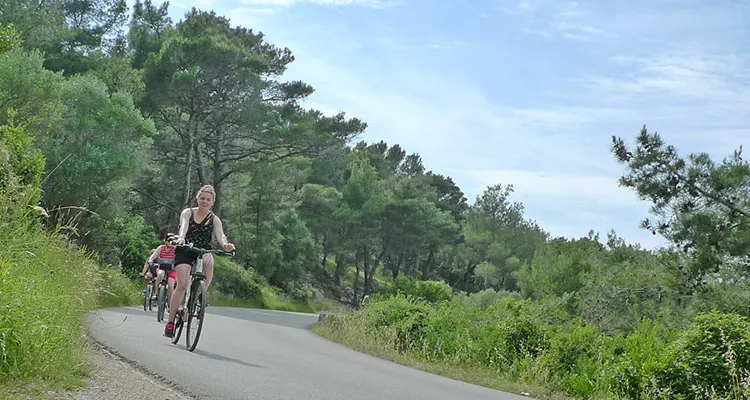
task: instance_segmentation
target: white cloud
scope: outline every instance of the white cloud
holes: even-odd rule
[[[537,171],[513,169],[509,170],[484,170],[464,171],[464,174],[471,176],[484,186],[500,183],[506,184],[513,184],[515,195],[519,198],[543,198],[547,201],[552,201],[566,208],[576,208],[573,204],[583,199],[589,207],[592,203],[621,206],[633,205],[641,203],[633,191],[618,186],[618,176],[590,175],[575,173],[552,171]],[[570,203],[568,207],[564,203]]]
[[[564,37],[572,39],[585,40],[590,40],[604,36],[611,36],[613,35],[605,31],[586,24],[562,22],[559,22],[552,25],[560,31]]]

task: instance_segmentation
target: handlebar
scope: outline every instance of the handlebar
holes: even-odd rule
[[[174,245],[177,247],[187,249],[202,255],[203,254],[216,254],[222,256],[234,256],[236,251],[226,251],[222,249],[203,249],[195,246],[191,243],[187,244],[179,245]]]

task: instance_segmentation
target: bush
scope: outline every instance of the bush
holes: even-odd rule
[[[258,301],[262,299],[261,289],[263,285],[263,278],[255,274],[253,270],[248,270],[237,264],[223,257],[215,257],[214,277],[212,282],[211,289],[221,292],[222,294],[231,298],[245,300]]]
[[[450,300],[453,294],[452,289],[449,285],[441,281],[424,281],[401,275],[395,279],[391,285],[385,285],[381,287],[381,293],[384,294],[394,295],[399,294],[420,298],[428,302],[433,303]]]
[[[674,399],[692,399],[703,398],[707,393],[715,390],[718,395],[724,396],[737,389],[740,375],[747,374],[750,369],[750,322],[744,317],[734,314],[724,314],[719,312],[697,315],[692,326],[680,335],[667,351],[664,368],[657,375],[661,387],[670,389]]]
[[[673,331],[662,329],[656,321],[645,318],[634,328],[632,333],[626,336],[618,336],[613,340],[609,350],[602,361],[604,365],[600,371],[601,379],[609,392],[617,394],[619,398],[637,399],[653,397],[655,387],[654,376],[663,366],[663,360],[667,345],[672,337]]]
[[[521,299],[520,294],[503,290],[497,291],[491,288],[488,288],[476,293],[472,293],[468,295],[462,293],[457,296],[457,299],[467,306],[480,309],[486,309],[501,298],[510,297],[517,300]]]
[[[99,267],[98,273],[101,278],[101,286],[98,290],[99,294],[98,305],[102,307],[113,307],[137,304],[142,302],[143,293],[142,292],[143,287],[141,279],[134,281],[126,277],[121,270],[114,267]]]
[[[375,301],[367,304],[360,315],[365,325],[371,332],[384,338],[387,342],[392,343],[396,351],[406,351],[412,349],[415,343],[421,343],[423,336],[423,329],[426,324],[425,319],[427,310],[427,306],[424,302],[414,298],[399,294],[385,301]]]

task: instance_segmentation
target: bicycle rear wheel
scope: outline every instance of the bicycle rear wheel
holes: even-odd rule
[[[199,280],[193,283],[192,295],[188,305],[186,342],[187,344],[187,349],[192,352],[196,347],[201,333],[205,315],[205,310],[206,292],[205,281]]]
[[[166,306],[167,298],[167,288],[163,285],[159,285],[159,289],[157,299],[158,308],[157,311],[157,321],[160,322],[164,320],[164,314]]]
[[[151,284],[147,285],[144,291],[143,307],[144,311],[148,311],[150,306],[151,300]]]

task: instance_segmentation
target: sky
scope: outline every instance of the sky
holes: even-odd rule
[[[427,170],[451,176],[472,204],[488,185],[514,185],[512,200],[523,203],[526,217],[534,220],[553,236],[582,237],[592,228],[604,237],[611,228],[627,241],[651,248],[664,244],[663,239],[639,228],[640,221],[647,216],[650,204],[639,200],[633,191],[617,185],[625,167],[616,162],[610,150],[612,134],[632,143],[643,125],[677,147],[679,153],[706,152],[719,161],[750,139],[750,2],[744,0],[610,0],[604,1],[526,0],[182,0],[170,2],[170,16],[177,23],[191,7],[229,17],[231,24],[263,32],[268,43],[290,48],[296,58],[284,75],[287,80],[302,79],[317,90],[304,105],[331,114],[343,111],[368,123],[368,130],[356,140],[399,144],[409,153],[419,153]]]

